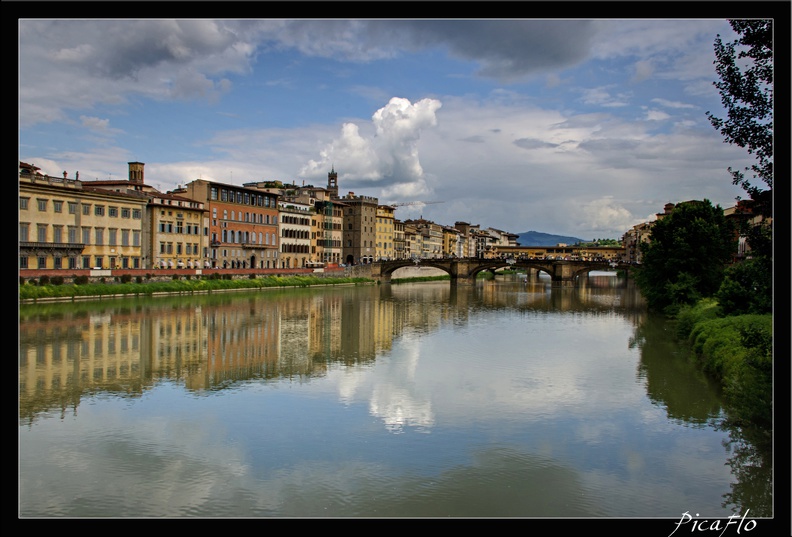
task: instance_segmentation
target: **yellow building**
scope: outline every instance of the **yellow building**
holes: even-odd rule
[[[443,257],[462,257],[462,249],[461,232],[456,228],[448,226],[442,226],[443,240]]]
[[[376,249],[375,260],[392,260],[396,258],[395,251],[395,246],[394,217],[395,207],[388,205],[378,205],[376,211]]]
[[[147,210],[143,219],[142,254],[141,268],[198,268],[210,266],[206,260],[207,242],[207,216],[202,202],[172,193],[163,193],[145,183],[144,162],[129,162],[128,180],[104,180],[85,182],[83,186],[108,190],[146,198],[148,202]]]
[[[77,178],[70,180],[65,172],[62,178],[43,175],[36,166],[20,162],[19,185],[19,269],[93,269],[142,268],[142,239],[147,200],[145,196],[117,192],[87,186]]]

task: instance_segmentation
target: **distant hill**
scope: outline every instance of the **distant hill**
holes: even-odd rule
[[[526,231],[528,232],[519,233],[518,236],[517,241],[520,246],[555,246],[560,243],[571,245],[581,242],[587,242],[586,240],[574,237],[556,235],[533,231]]]

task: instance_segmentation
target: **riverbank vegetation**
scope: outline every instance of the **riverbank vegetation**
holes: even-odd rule
[[[772,409],[773,401],[772,378],[773,352],[772,343],[772,314],[749,314],[724,316],[718,302],[713,299],[704,299],[695,305],[682,308],[676,319],[677,337],[688,342],[690,349],[706,372],[719,381],[723,388],[723,395],[728,408],[728,422],[739,427],[755,427],[769,435],[772,428]]]
[[[723,42],[719,34],[714,43],[718,80],[713,84],[719,91],[726,114],[725,119],[708,112],[706,117],[727,143],[746,149],[756,160],[754,165],[740,169],[727,168],[733,184],[741,187],[751,199],[738,201],[733,223],[724,218],[723,211],[706,200],[680,203],[667,215],[653,223],[649,242],[640,245],[644,263],[634,277],[650,308],[677,319],[677,337],[686,341],[705,371],[720,381],[723,387],[729,422],[741,430],[769,438],[772,434],[773,382],[773,194],[773,83],[774,77],[773,20],[729,20],[738,37],[733,42]],[[745,257],[735,262],[730,257],[736,253],[738,233],[748,245]]]
[[[87,297],[151,295],[163,293],[181,294],[243,289],[252,289],[282,287],[301,287],[352,284],[370,284],[374,281],[366,278],[334,277],[320,277],[305,275],[256,277],[252,275],[249,279],[198,278],[190,279],[186,278],[160,282],[142,281],[135,281],[107,283],[76,283],[72,284],[53,282],[21,282],[19,286],[19,301],[34,301],[44,299]]]

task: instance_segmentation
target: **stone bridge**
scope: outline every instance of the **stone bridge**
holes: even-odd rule
[[[626,263],[612,264],[606,261],[578,261],[556,260],[522,259],[445,258],[436,259],[404,260],[385,261],[353,266],[352,276],[371,278],[389,284],[393,272],[404,267],[433,267],[444,271],[450,275],[453,284],[474,284],[479,272],[486,271],[494,272],[502,268],[519,269],[531,269],[549,274],[551,278],[551,286],[556,287],[574,286],[578,277],[591,271],[614,270],[623,270],[628,273],[630,265]]]

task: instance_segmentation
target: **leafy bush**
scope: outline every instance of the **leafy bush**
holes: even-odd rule
[[[89,280],[88,276],[82,275],[78,276],[74,276],[74,283],[77,285],[83,285],[88,284]]]
[[[729,419],[737,424],[750,424],[765,427],[772,427],[772,314],[731,316],[705,320],[695,324],[688,338],[693,350],[701,361],[703,369],[721,381],[728,409]]]
[[[720,316],[720,308],[717,300],[711,299],[704,299],[693,305],[682,306],[676,316],[676,335],[679,340],[687,340],[695,325],[700,322],[717,318]]]
[[[131,282],[132,278],[132,276],[128,274],[123,274],[125,275],[121,275],[120,279],[121,283],[127,283]]]
[[[64,277],[62,276],[55,276],[51,278],[51,284],[54,285],[58,286],[59,285],[63,285],[64,281]]]
[[[49,285],[50,284],[50,280],[49,276],[44,275],[39,278],[38,285],[41,286]]]

